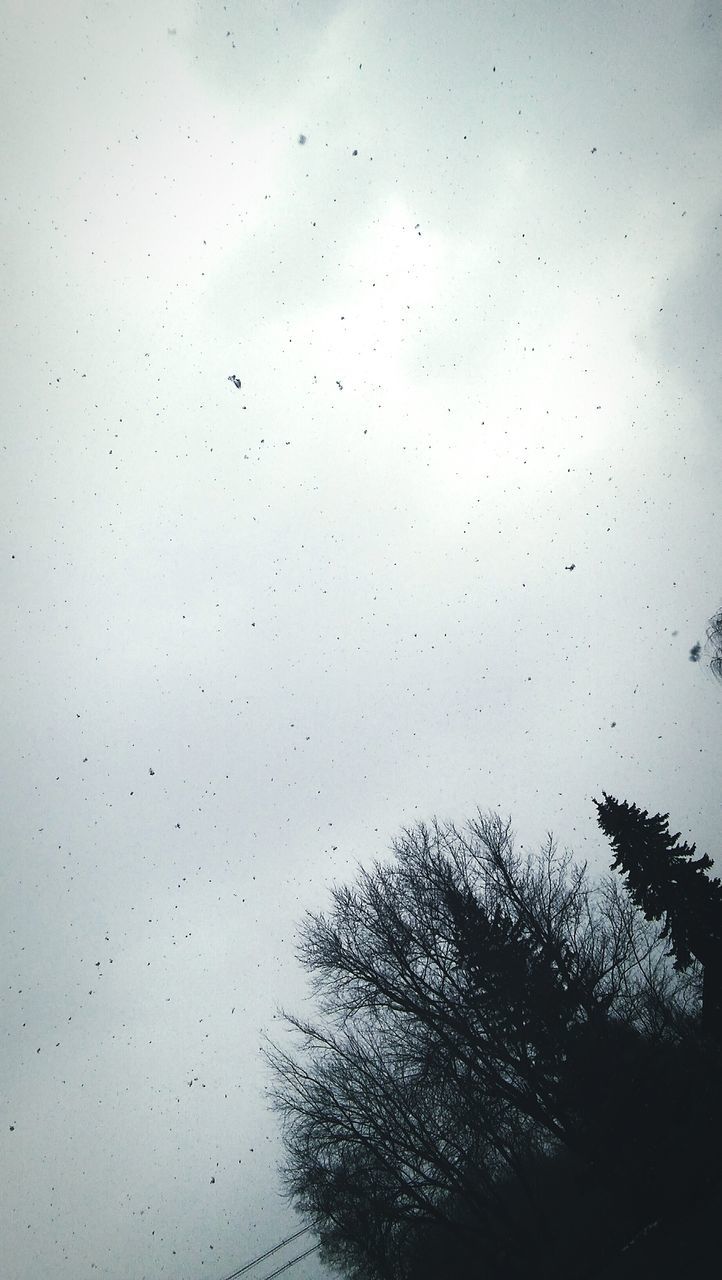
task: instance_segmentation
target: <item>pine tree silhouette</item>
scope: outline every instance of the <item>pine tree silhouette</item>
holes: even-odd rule
[[[611,866],[623,874],[630,895],[649,921],[663,920],[662,937],[668,939],[676,970],[686,969],[695,957],[704,967],[703,1021],[707,1030],[722,1032],[722,884],[718,878],[706,875],[713,863],[706,853],[695,859],[696,846],[678,842],[680,833],[670,835],[667,814],[650,816],[636,806],[603,793],[603,802],[594,801],[598,812],[598,822],[614,849],[615,856]]]

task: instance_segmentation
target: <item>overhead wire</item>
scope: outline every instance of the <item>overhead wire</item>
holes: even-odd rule
[[[304,1252],[283,1264],[263,1279],[266,1280],[272,1280],[286,1270],[308,1256],[313,1253],[319,1248],[318,1242]]]
[[[262,1262],[287,1245],[308,1232],[314,1230],[314,1226],[305,1226],[280,1241],[260,1255],[245,1264],[240,1268],[224,1278],[224,1280],[237,1280],[258,1264]],[[315,1245],[299,1257],[304,1257],[319,1246]],[[286,1264],[280,1269],[283,1270],[299,1259],[297,1258]],[[278,1271],[272,1274],[277,1275]],[[266,1280],[271,1280],[267,1276]]]

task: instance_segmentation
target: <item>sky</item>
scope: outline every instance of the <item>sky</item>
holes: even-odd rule
[[[504,2],[120,0],[4,0],[1,45],[3,345],[7,356],[0,394],[0,611],[3,639],[0,1141],[0,1231],[8,1280],[51,1273],[59,1280],[220,1280],[300,1225],[281,1193],[279,1126],[267,1105],[262,1035],[285,1039],[279,1008],[300,1009],[307,988],[293,951],[299,920],[387,850],[403,826],[492,809],[512,818],[519,847],[538,848],[548,831],[600,875],[611,862],[592,805],[603,790],[657,812],[714,858],[719,840],[721,684],[688,654],[722,601],[719,567],[722,136],[722,11],[707,0]],[[313,1255],[287,1274],[306,1280],[326,1275]],[[260,1268],[260,1276],[304,1246],[307,1236]]]

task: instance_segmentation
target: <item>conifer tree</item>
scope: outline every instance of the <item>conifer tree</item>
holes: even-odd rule
[[[670,954],[675,955],[675,969],[685,970],[695,958],[704,966],[703,1021],[707,1030],[722,1032],[722,885],[719,879],[706,874],[713,865],[706,853],[695,859],[696,846],[678,842],[680,834],[670,835],[667,814],[650,816],[636,806],[603,793],[603,802],[595,801],[600,826],[610,841],[615,854],[611,869],[622,872],[632,900],[642,909],[648,921],[663,921],[661,937],[669,940]]]

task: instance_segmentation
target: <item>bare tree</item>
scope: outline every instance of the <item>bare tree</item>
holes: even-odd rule
[[[402,1275],[403,1244],[424,1226],[473,1237],[491,1275],[523,1274],[533,1251],[548,1250],[548,1229],[530,1169],[563,1147],[586,1157],[589,1126],[580,1123],[580,1097],[569,1086],[569,1066],[592,1035],[599,1040],[610,1026],[623,1025],[632,1038],[673,1039],[694,1006],[693,980],[674,973],[656,932],[613,879],[593,887],[586,869],[558,850],[551,834],[535,856],[517,853],[509,821],[480,813],[462,829],[437,823],[405,830],[393,847],[393,860],[359,872],[355,885],[334,887],[330,912],[305,917],[298,955],[311,977],[320,1023],[288,1017],[294,1048],[268,1047],[273,1076],[272,1099],[283,1118],[287,1160],[284,1173],[287,1192],[304,1213],[319,1223],[326,1252],[352,1275]]]
[[[713,673],[718,679],[722,680],[722,608],[709,621],[707,632],[707,639],[712,651],[710,666]]]

